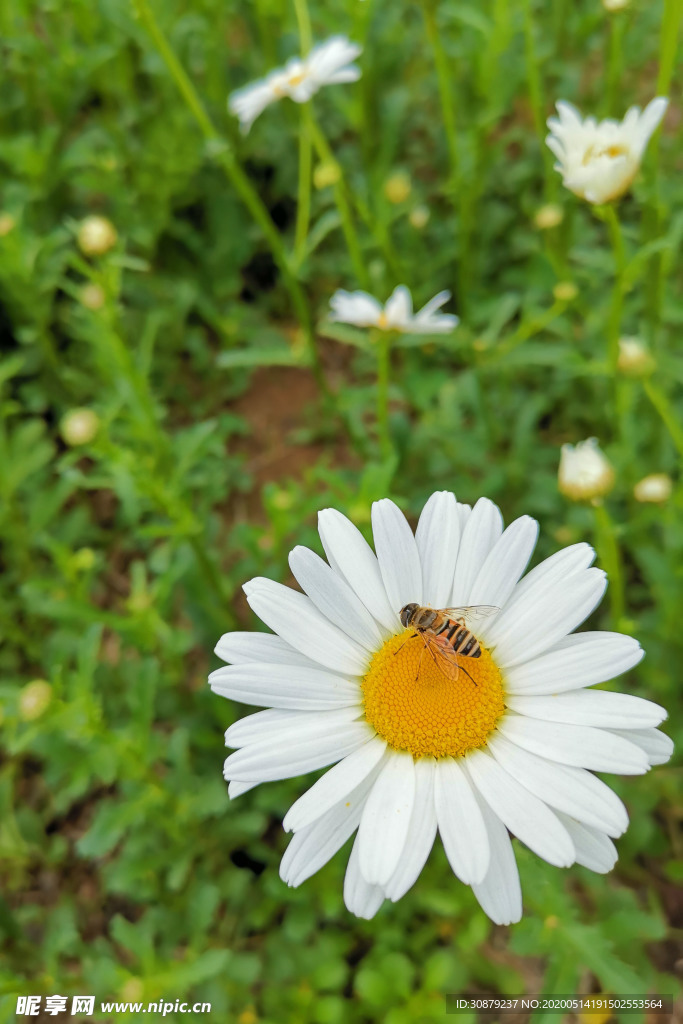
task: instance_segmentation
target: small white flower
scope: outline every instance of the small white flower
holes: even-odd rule
[[[319,531],[327,561],[302,546],[290,553],[290,567],[304,594],[261,577],[244,586],[250,606],[273,633],[226,633],[215,650],[229,665],[210,674],[211,689],[227,698],[267,709],[235,722],[226,732],[226,744],[238,749],[226,759],[224,771],[233,798],[262,783],[332,767],[296,801],[284,818],[284,828],[295,833],[281,861],[281,878],[296,887],[316,872],[356,833],[343,887],[346,905],[356,916],[372,918],[386,898],[396,902],[416,882],[439,833],[452,869],[496,923],[518,922],[522,913],[521,889],[510,833],[549,863],[564,868],[576,862],[601,874],[610,871],[618,857],[612,839],[625,831],[629,820],[623,802],[593,772],[639,774],[668,759],[674,744],[656,728],[667,715],[662,707],[633,695],[589,689],[634,667],[644,653],[631,636],[608,632],[572,633],[602,600],[606,574],[591,566],[595,551],[583,542],[557,552],[522,577],[537,541],[537,522],[525,515],[504,529],[500,510],[484,497],[472,509],[447,492],[437,492],[422,509],[415,535],[397,505],[385,498],[371,509],[375,552],[352,523],[334,508],[319,513]],[[468,671],[449,679],[425,650],[421,637],[400,624],[399,611],[412,602],[438,609],[476,605],[493,605],[475,628],[481,656],[459,658]]]
[[[547,123],[552,133],[546,137],[546,143],[557,158],[556,168],[562,175],[564,185],[575,194],[593,204],[601,204],[617,198],[626,192],[638,171],[647,143],[663,117],[668,105],[668,99],[660,97],[651,101],[642,113],[638,107],[631,107],[621,122],[609,119],[598,122],[592,117],[582,118],[578,110],[569,103],[560,100],[556,105],[559,118],[551,117]]]
[[[635,499],[642,503],[662,503],[667,501],[671,496],[673,489],[673,482],[670,476],[665,473],[656,473],[647,476],[639,481],[635,486],[633,491]]]
[[[391,330],[406,333],[448,333],[456,327],[459,322],[458,316],[436,312],[450,299],[450,292],[446,290],[439,293],[417,312],[413,314],[413,305],[411,293],[404,284],[396,287],[384,306],[374,297],[363,291],[350,292],[339,289],[332,297],[330,301],[332,312],[330,319],[363,327],[375,327],[387,331]]]
[[[590,438],[573,446],[569,444],[562,445],[558,475],[558,486],[561,493],[572,500],[579,501],[591,501],[605,496],[613,487],[615,478],[614,469],[600,448],[596,438]]]
[[[228,102],[229,111],[239,118],[242,132],[248,132],[255,119],[269,105],[285,97],[299,103],[307,102],[323,85],[357,81],[361,70],[352,63],[362,52],[361,47],[342,36],[335,36],[313,48],[305,58],[291,58],[284,67],[272,71],[263,79],[250,84],[232,93]]]

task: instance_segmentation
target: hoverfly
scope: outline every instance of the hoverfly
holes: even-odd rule
[[[497,606],[478,605],[438,609],[422,606],[416,603],[409,603],[402,608],[399,614],[402,625],[415,630],[413,636],[420,636],[424,644],[415,680],[419,677],[424,651],[428,651],[436,666],[448,678],[455,681],[461,668],[476,686],[475,681],[460,660],[466,658],[480,658],[482,647],[470,627],[482,622],[500,610]]]

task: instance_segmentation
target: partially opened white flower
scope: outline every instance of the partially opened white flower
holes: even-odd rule
[[[574,445],[568,444],[562,445],[558,470],[558,489],[567,497],[575,501],[592,501],[603,497],[611,491],[615,482],[615,475],[613,467],[600,448],[597,439],[593,437]]]
[[[592,117],[582,118],[578,110],[568,102],[560,101],[556,104],[559,118],[551,117],[547,123],[551,132],[545,142],[557,158],[555,169],[562,174],[563,184],[575,194],[593,204],[602,204],[623,195],[629,188],[639,168],[647,143],[661,121],[668,106],[668,99],[659,97],[650,102],[643,112],[637,107],[630,108],[621,122],[609,119],[598,122]]]
[[[413,304],[410,290],[404,285],[398,285],[384,306],[373,296],[363,291],[348,292],[340,289],[330,298],[331,320],[351,324],[362,327],[373,327],[405,333],[449,333],[459,324],[458,316],[436,312],[450,299],[450,292],[446,290],[440,292],[416,313],[413,313]]]
[[[239,118],[242,131],[248,132],[255,119],[266,107],[280,99],[288,97],[298,103],[305,103],[324,85],[356,81],[361,75],[360,69],[352,63],[362,52],[361,47],[342,36],[335,36],[313,48],[305,58],[291,58],[283,68],[275,69],[263,79],[250,84],[232,93],[228,102],[229,110]]]
[[[521,578],[536,543],[537,523],[525,515],[504,529],[499,509],[485,498],[471,509],[444,491],[429,498],[414,534],[399,508],[387,498],[374,504],[371,514],[376,554],[353,524],[335,509],[325,509],[319,516],[320,537],[328,562],[303,546],[292,550],[289,564],[304,594],[261,577],[244,586],[250,606],[274,633],[230,633],[222,637],[215,650],[229,665],[210,674],[212,690],[231,699],[268,708],[234,723],[226,732],[226,743],[238,749],[224,763],[231,798],[262,783],[334,766],[291,806],[283,826],[294,834],[281,863],[281,878],[295,887],[319,870],[355,834],[343,893],[349,911],[371,918],[386,898],[396,902],[416,882],[439,832],[454,873],[471,888],[486,913],[499,924],[518,921],[522,912],[520,883],[509,832],[549,863],[565,868],[575,862],[598,872],[609,872],[617,857],[613,841],[629,823],[623,802],[592,772],[642,773],[669,758],[673,743],[655,728],[667,715],[661,707],[635,696],[588,689],[635,666],[644,653],[632,637],[608,632],[571,633],[597,607],[606,586],[605,573],[591,566],[595,552],[583,542],[556,553]],[[462,672],[446,674],[434,643],[401,623],[399,612],[411,603],[442,609],[458,606],[493,606],[476,618],[480,656],[457,656]]]

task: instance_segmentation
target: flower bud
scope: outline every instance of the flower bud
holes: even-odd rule
[[[643,503],[661,503],[665,502],[670,498],[673,488],[673,483],[671,477],[664,473],[655,473],[647,476],[639,481],[635,486],[633,492],[636,500]]]
[[[75,570],[80,571],[88,571],[94,567],[96,560],[96,555],[92,548],[85,547],[79,549],[73,553],[72,560],[72,564]]]
[[[26,721],[33,721],[42,715],[52,700],[52,688],[47,681],[39,679],[30,682],[23,687],[20,693],[18,706],[20,718]]]
[[[553,295],[556,301],[569,302],[573,301],[578,295],[578,289],[574,283],[569,281],[561,281],[556,284],[553,289]]]
[[[558,476],[558,488],[562,494],[574,501],[590,501],[601,498],[610,492],[614,486],[615,476],[613,468],[599,447],[596,438],[590,438],[573,446],[569,444],[562,445]]]
[[[339,182],[341,175],[339,166],[333,162],[318,163],[314,170],[313,177],[314,186],[320,190],[334,185]]]
[[[116,243],[118,237],[115,227],[107,218],[96,215],[87,216],[81,223],[77,235],[77,241],[81,250],[85,255],[94,256],[102,255],[109,251]]]
[[[655,365],[653,357],[644,344],[637,338],[625,338],[619,339],[618,369],[626,375],[639,377],[647,375],[654,371]]]
[[[70,410],[62,419],[60,429],[62,437],[69,446],[77,446],[90,443],[96,435],[99,428],[99,417],[93,410],[85,408]]]
[[[388,178],[384,185],[384,192],[387,199],[394,204],[400,204],[406,201],[410,195],[411,191],[411,180],[409,175],[404,171],[397,171]]]
[[[409,215],[409,223],[417,230],[423,230],[428,222],[430,217],[430,211],[428,207],[423,205],[421,205],[414,208]]]
[[[556,204],[546,204],[537,210],[534,219],[535,226],[540,230],[548,230],[556,227],[560,225],[564,218],[564,213],[562,207]]]
[[[79,295],[81,304],[91,310],[96,311],[100,309],[104,306],[106,299],[105,293],[103,289],[99,284],[94,283],[90,283],[82,287]]]
[[[16,220],[12,215],[6,212],[2,212],[0,215],[0,237],[3,237],[8,234],[16,225]]]

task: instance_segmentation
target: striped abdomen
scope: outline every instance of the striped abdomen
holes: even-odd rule
[[[456,654],[467,657],[477,658],[481,657],[481,648],[479,642],[472,632],[461,622],[447,617],[444,622],[431,631],[448,644]]]

